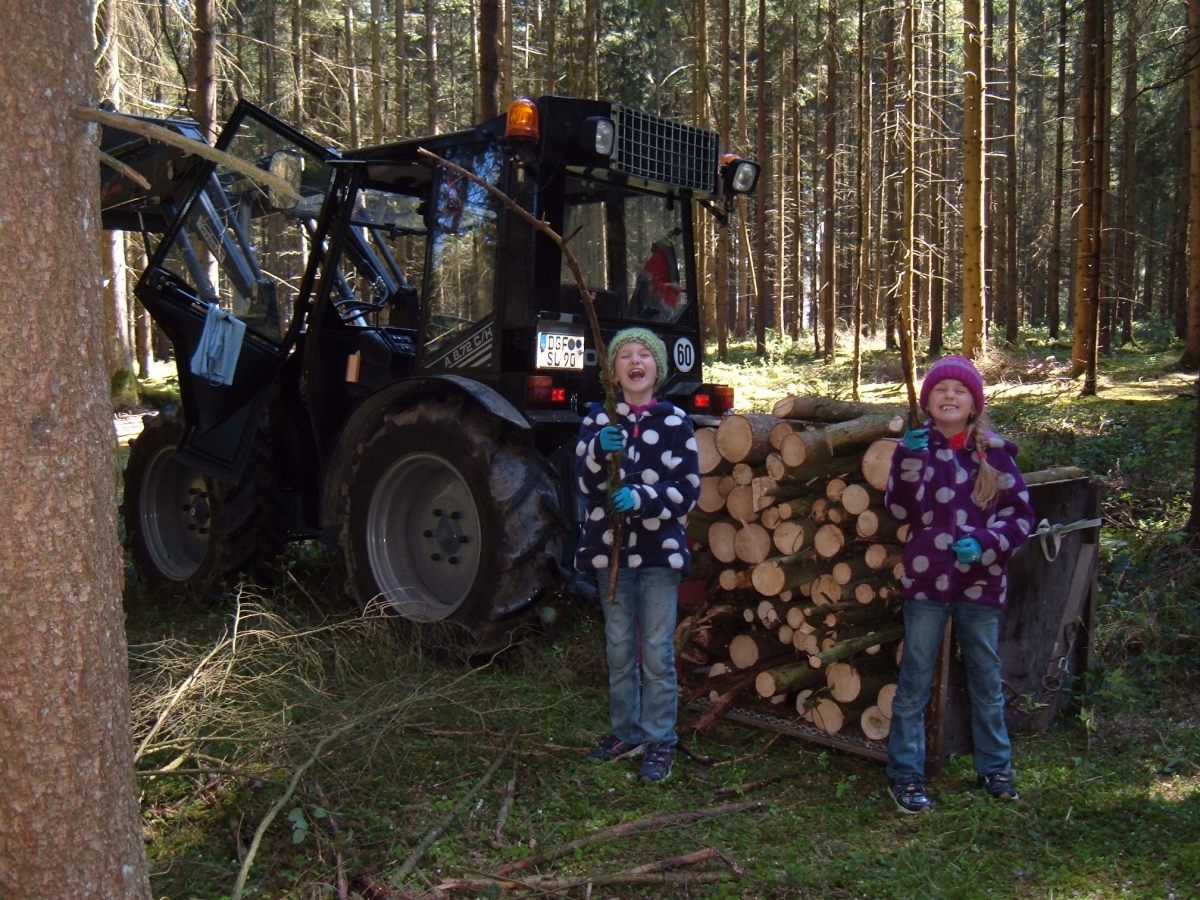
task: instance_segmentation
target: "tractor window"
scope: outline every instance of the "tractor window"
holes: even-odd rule
[[[417,329],[419,317],[418,291],[424,264],[425,228],[418,197],[364,188],[357,195],[348,238],[332,295],[332,303],[345,323],[362,326],[385,323],[394,326]]]
[[[450,351],[479,323],[491,315],[494,308],[495,259],[499,203],[480,185],[450,172],[443,172],[437,185],[433,225],[430,236],[430,258],[428,284],[428,327],[425,346],[426,359],[432,361],[444,351]],[[494,185],[500,181],[504,158],[500,146],[488,145],[454,148],[446,153],[446,158]]]
[[[218,166],[189,210],[187,218],[161,264],[193,287],[197,297],[231,312],[259,335],[278,341],[286,330],[308,256],[307,224],[318,214],[331,176],[330,166],[252,118],[244,119],[228,148],[229,153],[275,177],[269,182],[247,176],[246,172]]]
[[[599,292],[598,303],[616,316],[652,322],[675,322],[681,317],[689,301],[682,249],[682,201],[660,196],[628,192],[605,185],[571,178],[568,182],[564,232],[567,236],[579,231],[571,246],[579,259],[590,289]],[[564,261],[561,272],[562,296],[577,297],[574,278]]]

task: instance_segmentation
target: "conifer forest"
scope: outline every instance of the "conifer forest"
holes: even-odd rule
[[[855,334],[895,343],[896,309],[910,301],[918,352],[942,353],[947,323],[961,320],[963,352],[1015,344],[1022,327],[1035,326],[1072,345],[1070,365],[1094,393],[1097,355],[1131,341],[1137,320],[1166,322],[1186,344],[1184,363],[1200,362],[1200,275],[1188,278],[1188,220],[1200,202],[1188,180],[1200,157],[1187,140],[1193,116],[1200,120],[1197,3],[1096,0],[1050,3],[991,0],[788,0],[708,0],[662,3],[626,0],[277,0],[162,2],[103,0],[95,21],[98,96],[125,113],[193,117],[212,134],[240,97],[249,99],[332,147],[348,148],[461,129],[503,111],[513,98],[554,93],[613,101],[716,130],[726,148],[762,162],[762,177],[755,195],[740,199],[727,227],[698,216],[705,322],[723,360],[731,341],[753,339],[762,355],[768,331],[805,343],[827,358],[851,354]],[[125,322],[116,336],[130,365],[149,354],[149,329]]]

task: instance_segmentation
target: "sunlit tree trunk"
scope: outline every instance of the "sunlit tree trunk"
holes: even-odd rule
[[[5,287],[0,308],[0,357],[6,366],[5,401],[0,407],[0,638],[6,652],[0,655],[0,896],[7,898],[90,898],[146,900],[150,897],[133,763],[124,615],[121,608],[122,564],[116,524],[115,442],[108,391],[103,303],[98,254],[100,231],[95,129],[71,117],[74,108],[96,103],[91,10],[87,3],[51,0],[37,5],[8,3],[0,8],[0,86],[15,133],[0,156],[0,179],[21,189],[0,192],[0,281]]]
[[[792,189],[795,205],[794,215],[792,219],[792,241],[789,255],[791,260],[793,307],[793,315],[788,329],[792,342],[798,341],[803,326],[804,306],[804,277],[803,232],[804,215],[802,199],[802,173],[803,169],[801,101],[794,87],[790,95],[789,112],[792,124],[792,142],[790,146],[790,153],[792,172]],[[792,70],[794,79],[800,79],[799,49],[800,45],[800,21],[798,15],[792,14]]]
[[[868,265],[870,206],[869,172],[871,163],[870,154],[870,75],[866,59],[865,0],[858,0],[856,49],[858,78],[858,105],[856,117],[857,147],[856,249],[857,269],[854,287],[853,318],[852,398],[860,400],[861,359],[862,351],[861,340]]]
[[[965,0],[963,7],[964,42],[963,247],[962,303],[963,309],[963,340],[962,353],[969,358],[977,356],[984,348],[984,176],[985,167],[984,150],[984,96],[985,92],[979,0]]]
[[[772,188],[772,180],[768,141],[768,131],[769,85],[766,66],[768,51],[766,35],[767,0],[759,0],[757,29],[758,33],[757,47],[758,51],[757,70],[758,81],[757,100],[757,156],[762,167],[755,205],[756,221],[756,242],[755,261],[757,277],[755,320],[756,354],[760,358],[766,356],[766,331],[770,293],[766,262],[766,207]]]
[[[727,223],[718,223],[715,296],[717,348],[718,359],[722,362],[728,362],[728,333],[729,327],[728,306],[729,255],[730,251],[729,228]],[[720,15],[721,53],[720,67],[719,132],[723,142],[730,138],[731,116],[731,43],[730,0],[721,0]]]
[[[1018,117],[1018,45],[1017,41],[1018,21],[1016,0],[1008,0],[1007,62],[1008,98],[1008,116],[1005,140],[1006,152],[1006,226],[1005,337],[1009,346],[1016,346],[1021,315],[1018,281],[1018,143],[1017,139]]]
[[[427,132],[432,135],[440,133],[439,95],[438,86],[437,16],[436,0],[425,0],[426,81],[427,91]]]
[[[1114,280],[1114,292],[1118,309],[1118,317],[1122,327],[1121,343],[1126,344],[1132,340],[1132,326],[1131,309],[1137,290],[1135,267],[1137,252],[1136,228],[1137,174],[1138,79],[1137,75],[1139,22],[1137,0],[1130,0],[1127,16],[1125,40],[1125,78],[1123,91],[1120,178],[1118,198],[1118,228],[1115,238],[1115,257],[1118,273]]]
[[[1094,328],[1097,306],[1095,269],[1098,246],[1096,231],[1100,216],[1096,131],[1096,85],[1100,60],[1099,35],[1102,0],[1085,0],[1083,30],[1079,109],[1078,113],[1080,148],[1079,185],[1080,204],[1077,219],[1077,240],[1075,278],[1075,314],[1072,356],[1072,368],[1075,375],[1094,372],[1096,352],[1096,336]],[[1095,393],[1094,380],[1087,378],[1084,385],[1084,395]]]
[[[1067,4],[1067,0],[1059,0],[1058,10],[1059,14],[1057,34],[1058,41],[1056,107],[1055,167],[1053,190],[1053,204],[1047,302],[1048,329],[1050,339],[1059,337],[1061,313],[1062,253],[1063,229],[1062,225],[1064,173],[1066,96]]]
[[[382,33],[382,8],[383,0],[371,0],[370,7],[371,21],[370,25],[372,89],[372,130],[373,142],[378,145],[383,143],[384,125],[384,99]]]
[[[947,178],[947,152],[941,142],[937,142],[932,152],[931,190],[932,194],[931,229],[934,236],[931,271],[930,318],[928,336],[928,351],[930,355],[939,355],[943,349],[944,335],[947,263],[950,247],[944,242],[946,190],[944,183]],[[942,32],[945,25],[945,0],[941,0],[934,5],[931,33],[931,69],[936,73],[930,101],[933,105],[933,117],[937,122],[945,121],[946,113],[945,90],[945,55],[942,49]]]
[[[350,145],[357,148],[360,144],[358,83],[357,62],[354,39],[353,0],[347,0],[344,9],[344,24],[346,63],[348,74],[348,105]]]
[[[750,147],[750,0],[738,0],[738,42],[741,78],[738,87],[738,121],[739,145],[745,153]],[[737,253],[740,260],[738,268],[738,307],[736,325],[733,332],[743,342],[750,331],[750,306],[752,274],[750,252]],[[750,201],[743,196],[738,198],[738,221],[744,234],[746,217],[749,213]]]
[[[837,0],[828,0],[828,21],[826,35],[826,71],[824,185],[824,218],[822,240],[822,272],[820,297],[824,335],[823,354],[828,361],[834,359],[836,342],[835,323],[837,294],[836,287],[836,172],[837,128],[838,55],[837,36]]]

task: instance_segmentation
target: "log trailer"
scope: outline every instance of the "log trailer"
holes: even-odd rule
[[[151,255],[135,293],[171,341],[179,373],[181,408],[151,418],[130,452],[122,513],[136,571],[150,581],[194,589],[271,562],[288,540],[316,538],[343,556],[348,590],[364,607],[375,604],[415,622],[448,624],[472,652],[495,650],[532,617],[544,588],[570,578],[570,550],[582,510],[572,488],[573,441],[587,403],[602,398],[597,354],[575,283],[555,244],[474,183],[417,154],[422,147],[486,180],[567,236],[585,271],[605,338],[630,325],[649,326],[665,341],[671,360],[663,395],[696,416],[717,416],[732,406],[732,391],[702,382],[703,337],[693,235],[698,207],[722,217],[731,197],[755,190],[757,164],[723,152],[718,135],[616,104],[558,97],[516,101],[505,114],[464,131],[342,153],[323,146],[258,107],[242,101],[222,131],[215,148],[276,177],[274,188],[234,167],[157,144],[131,129],[106,128],[101,147],[111,158],[143,175],[149,190],[125,169],[101,164],[104,226],[142,231]],[[204,330],[214,305],[245,325],[229,383],[195,374],[189,364],[198,348],[221,338]],[[156,122],[197,138],[194,124]]]

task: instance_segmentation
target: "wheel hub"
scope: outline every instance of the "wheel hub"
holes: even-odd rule
[[[438,621],[452,614],[468,596],[480,566],[480,516],[472,491],[462,474],[446,459],[432,452],[410,453],[391,465],[376,484],[367,513],[366,543],[369,565],[383,600],[403,615],[418,621]]]
[[[207,483],[200,473],[175,461],[173,447],[163,447],[153,457],[145,469],[141,485],[139,517],[143,533],[143,542],[157,570],[169,580],[183,582],[195,574],[203,563],[209,544],[212,513]]]

